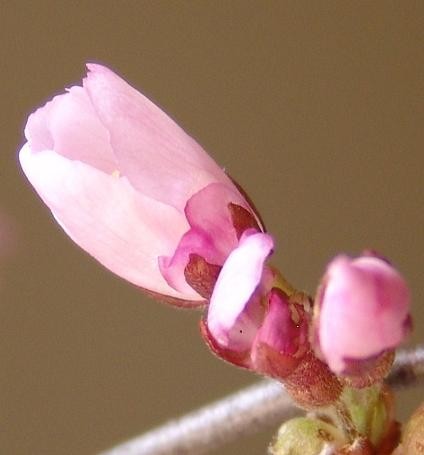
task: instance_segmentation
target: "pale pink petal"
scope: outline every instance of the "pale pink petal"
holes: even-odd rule
[[[58,95],[31,114],[29,115],[24,132],[29,145],[34,152],[46,150],[53,150],[54,146],[54,142],[49,125],[49,121],[54,102],[55,103],[63,99],[64,95]]]
[[[161,271],[169,284],[181,292],[186,292],[188,285],[184,278],[184,271],[189,259],[189,255],[193,253],[202,257],[210,264],[222,265],[230,253],[238,244],[237,234],[232,222],[231,215],[228,207],[230,203],[236,204],[248,209],[247,203],[233,187],[218,183],[209,185],[191,197],[185,209],[185,213],[191,228],[183,237],[172,257],[161,257],[160,262]]]
[[[214,251],[209,253],[205,258],[216,263],[222,264],[230,252],[238,243],[237,233],[234,227],[229,208],[229,204],[235,204],[244,208],[249,211],[251,210],[246,201],[234,187],[226,184],[218,183],[212,183],[198,192],[189,199],[185,208],[186,217],[191,227],[202,231],[213,239],[214,245]]]
[[[159,257],[159,267],[162,275],[168,284],[179,292],[188,292],[192,288],[187,282],[185,276],[185,269],[189,261],[190,254],[197,254],[206,259],[204,255],[205,252],[213,251],[213,239],[202,232],[195,229],[190,229],[181,239],[173,256],[163,256]],[[207,260],[211,264],[218,265],[217,263]]]
[[[99,171],[79,161],[72,161],[52,151],[32,152],[27,143],[21,150],[20,159],[23,170],[44,201],[52,211],[55,217],[70,237],[105,266],[118,275],[137,285],[158,293],[189,300],[201,300],[200,296],[193,290],[189,293],[182,294],[169,287],[160,272],[157,261],[159,256],[171,254],[175,249],[181,236],[189,228],[185,218],[174,208],[150,199],[135,191],[126,178],[122,178]]]
[[[65,94],[59,95],[29,116],[25,130],[25,134],[32,151],[55,150],[55,152],[67,158],[81,161],[107,173],[111,173],[119,168],[109,141],[109,133],[100,121],[85,90],[80,87],[73,87]]]
[[[195,193],[210,183],[217,182],[232,184],[219,166],[207,155],[205,151],[162,111],[144,96],[107,68],[99,65],[88,65],[89,72],[83,84],[88,91],[93,104],[101,120],[110,133],[111,144],[118,160],[121,173],[126,176],[134,187],[148,196],[171,205],[182,211],[188,199]]]
[[[376,257],[366,256],[354,260],[341,256],[332,261],[327,270],[323,294],[320,300],[319,327],[319,341],[320,349],[334,372],[342,372],[345,367],[345,360],[365,359],[379,354],[383,351],[395,347],[403,341],[407,333],[407,322],[409,318],[409,290],[404,280],[396,270],[383,260]]]
[[[237,248],[229,255],[220,273],[212,295],[207,318],[209,331],[219,344],[237,351],[242,351],[249,348],[262,321],[263,312],[259,300],[251,299],[261,280],[265,260],[269,255],[273,247],[273,238],[267,234],[261,233],[254,233],[249,235],[243,235]]]

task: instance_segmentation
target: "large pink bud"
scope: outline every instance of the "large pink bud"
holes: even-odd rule
[[[410,299],[408,288],[403,278],[387,261],[372,255],[364,255],[354,259],[344,256],[338,256],[329,265],[315,302],[315,317],[314,324],[315,346],[333,371],[340,374],[354,375],[373,368],[383,369],[387,356],[383,355],[386,351],[395,348],[404,340],[410,329],[409,303]]]
[[[110,70],[102,66],[91,64],[82,85],[72,87],[30,115],[25,131],[27,142],[20,151],[19,158],[25,174],[64,230],[75,242],[113,272],[140,287],[183,305],[198,305],[208,299],[220,268],[229,254],[237,245],[242,232],[247,228],[262,229],[257,215],[232,181],[198,144],[161,110]]]

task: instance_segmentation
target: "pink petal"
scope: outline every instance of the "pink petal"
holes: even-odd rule
[[[155,292],[187,300],[201,300],[200,296],[192,290],[183,294],[169,287],[160,273],[157,261],[158,256],[171,254],[175,249],[181,236],[188,228],[185,218],[174,208],[150,199],[134,190],[126,178],[109,175],[79,161],[72,161],[50,150],[35,152],[26,144],[20,152],[21,165],[28,178],[68,235],[79,245],[105,266],[118,275],[137,285]]]
[[[80,87],[72,87],[68,93],[57,96],[43,107],[30,115],[25,130],[25,134],[32,151],[54,150],[59,154],[67,158],[81,161],[107,173],[111,173],[119,168],[109,141],[109,133],[100,121],[85,90]]]
[[[290,300],[280,289],[272,288],[267,297],[268,301],[268,307],[264,316],[262,324],[257,333],[252,345],[251,356],[253,369],[269,376],[282,380],[290,375],[304,358],[305,354],[311,349],[308,340],[308,318],[301,299]]]
[[[252,297],[261,280],[264,263],[273,248],[273,241],[270,235],[262,233],[254,233],[250,235],[242,235],[239,246],[228,256],[219,276],[212,295],[207,318],[207,322],[210,333],[222,346],[229,347],[234,350],[242,351],[249,348],[255,336],[263,315],[263,311],[259,300]]]
[[[100,65],[88,64],[89,73],[83,84],[87,90],[98,115],[110,134],[110,141],[119,164],[119,169],[136,189],[148,196],[171,205],[182,211],[188,199],[196,192],[213,182],[220,182],[233,185],[219,166],[207,155],[205,151],[162,111],[144,96],[111,71]]]
[[[255,343],[265,343],[274,350],[287,355],[295,355],[307,342],[308,335],[307,330],[307,318],[304,312],[300,306],[289,302],[288,298],[279,289],[274,289],[270,292],[269,299],[269,306],[262,325],[256,336]]]
[[[189,259],[189,255],[193,253],[202,257],[210,264],[222,265],[230,253],[238,245],[237,233],[233,225],[228,205],[232,203],[248,208],[247,203],[233,187],[218,183],[212,183],[191,197],[184,211],[191,227],[181,240],[173,256],[160,258],[160,265],[162,273],[169,284],[181,292],[187,292],[188,285],[184,277],[184,271]]]
[[[204,255],[198,252],[213,251],[213,242],[210,237],[194,229],[190,229],[181,239],[173,256],[159,256],[159,267],[162,275],[169,285],[180,292],[188,292],[191,287],[186,280],[184,271],[189,261],[190,254],[198,254],[206,259]],[[206,261],[212,264],[216,265],[215,262]]]

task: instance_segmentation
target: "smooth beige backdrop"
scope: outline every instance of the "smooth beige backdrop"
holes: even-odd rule
[[[210,356],[198,335],[198,312],[179,311],[147,299],[134,287],[112,275],[74,245],[58,227],[19,170],[16,154],[22,142],[26,116],[56,93],[81,80],[86,60],[108,64],[172,115],[191,134],[247,189],[277,240],[275,262],[296,285],[313,292],[328,260],[338,252],[357,253],[368,246],[389,256],[409,280],[414,295],[415,341],[423,340],[423,176],[423,99],[424,3],[419,1],[88,1],[0,1],[0,54],[1,126],[0,207],[2,223],[0,257],[0,453],[7,455],[86,455],[98,451],[251,382],[256,378]],[[272,431],[220,450],[219,454],[262,454]],[[400,394],[400,415],[404,417],[422,397],[420,389]]]

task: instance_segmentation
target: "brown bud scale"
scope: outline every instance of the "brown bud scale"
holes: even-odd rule
[[[335,374],[330,371],[327,365],[318,359],[310,349],[305,355],[297,367],[283,382],[288,392],[299,405],[306,409],[311,409],[332,404],[337,400],[342,390],[342,386]]]
[[[188,263],[184,269],[184,273],[187,283],[206,300],[209,300],[211,296],[217,279],[222,267],[218,265],[208,263],[202,256],[195,254],[190,254]]]
[[[239,205],[233,203],[229,203],[228,206],[232,222],[238,238],[239,239],[245,230],[249,229],[261,230],[257,222],[257,221],[251,213],[243,207]]]

